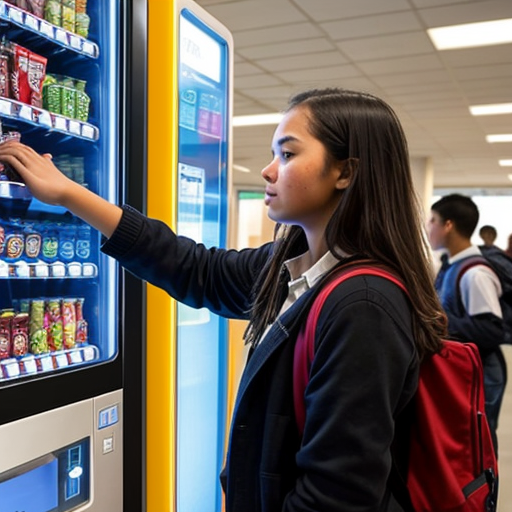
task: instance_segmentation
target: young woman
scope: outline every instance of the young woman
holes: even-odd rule
[[[311,90],[293,97],[272,141],[272,159],[261,173],[266,183],[265,199],[270,217],[279,224],[275,241],[257,249],[233,250],[208,249],[186,238],[176,236],[165,224],[145,217],[128,206],[114,206],[66,178],[54,166],[49,155],[41,156],[19,142],[0,145],[0,160],[13,166],[39,200],[62,205],[109,237],[102,249],[139,277],[161,287],[178,300],[194,307],[205,307],[225,317],[250,319],[245,339],[253,348],[238,390],[223,481],[227,512],[313,511],[317,512],[388,511],[391,493],[392,446],[404,441],[399,434],[406,423],[404,412],[417,386],[420,359],[437,351],[445,331],[444,317],[437,300],[429,269],[428,250],[412,184],[405,138],[396,115],[388,105],[372,95],[337,89]],[[393,283],[375,276],[359,276],[348,280],[331,292],[320,314],[315,340],[315,355],[304,396],[306,417],[302,436],[296,425],[293,397],[293,362],[295,342],[315,296],[331,269],[362,258],[375,260],[401,277],[409,292],[409,298]]]

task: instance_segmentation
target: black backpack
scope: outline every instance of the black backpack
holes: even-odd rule
[[[460,268],[456,283],[459,283],[462,276],[468,269],[476,265],[483,264],[491,268],[497,275],[500,281],[502,288],[502,294],[500,301],[503,316],[504,338],[502,343],[512,344],[512,259],[503,251],[497,247],[493,246],[478,246],[482,253],[483,257],[478,255],[468,257]]]

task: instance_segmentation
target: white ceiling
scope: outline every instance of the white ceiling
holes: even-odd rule
[[[512,18],[512,0],[196,0],[233,33],[235,45],[234,116],[282,111],[292,93],[311,87],[336,86],[370,92],[386,100],[397,112],[402,121],[409,143],[411,158],[432,158],[435,187],[511,187],[512,183],[508,178],[512,168],[499,166],[498,159],[512,159],[512,143],[489,144],[484,140],[487,134],[512,133],[512,114],[480,117],[470,116],[469,105],[512,102],[512,44],[440,52],[435,49],[426,32],[427,28],[473,22]],[[260,170],[270,159],[270,143],[275,126],[234,128],[234,163],[252,169],[250,174],[234,171],[234,184],[262,185]]]

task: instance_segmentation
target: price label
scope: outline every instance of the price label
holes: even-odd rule
[[[67,131],[67,121],[65,118],[57,116],[55,116],[54,121],[54,126],[55,128],[60,130]]]
[[[83,350],[84,361],[91,361],[95,359],[95,353],[93,347],[89,346],[88,347],[84,347]]]
[[[75,49],[80,50],[81,50],[82,46],[81,40],[79,37],[72,35],[69,36],[70,42],[70,46]]]
[[[29,14],[25,14],[25,26],[36,31],[40,30],[39,29],[39,24],[37,19],[33,16]]]
[[[18,115],[21,118],[30,121],[34,120],[33,119],[33,112],[31,107],[27,105],[23,105],[20,109]]]
[[[82,354],[80,350],[72,350],[69,355],[70,357],[71,363],[74,364],[82,363],[83,362],[83,358]]]
[[[62,30],[58,29],[55,32],[55,38],[57,41],[66,45],[68,45],[68,37],[66,32]]]
[[[90,139],[94,140],[95,131],[93,127],[89,125],[84,125],[86,124],[82,125],[82,136]]]
[[[93,57],[97,56],[96,47],[95,45],[89,42],[85,41],[84,41],[82,46],[82,50],[84,53]]]
[[[12,115],[12,104],[10,101],[6,100],[0,100],[0,113],[4,114],[5,115]]]
[[[82,269],[82,275],[85,277],[95,277],[97,273],[97,269],[95,265],[91,263],[84,263]]]
[[[34,271],[35,277],[44,278],[49,277],[49,266],[43,263],[36,263],[35,265],[35,269]]]
[[[9,12],[8,15],[10,19],[17,23],[22,23],[23,21],[23,16],[22,12],[18,10],[13,8],[9,8]]]
[[[57,354],[55,358],[57,368],[63,368],[68,366],[69,364],[66,354]]]
[[[52,127],[52,122],[50,113],[46,111],[42,111],[39,113],[38,122],[39,124],[44,126],[51,127]]]
[[[40,29],[39,29],[41,33],[42,34],[49,38],[54,39],[54,29],[52,25],[46,22],[42,21],[40,21]]]
[[[18,362],[15,360],[11,360],[13,361],[7,361],[4,366],[5,370],[6,375],[7,374],[8,378],[14,378],[19,376],[20,374],[20,370]]]
[[[34,357],[30,357],[30,358],[23,359],[22,361],[24,368],[26,374],[33,374],[37,373],[37,367],[36,362]]]
[[[42,372],[53,371],[54,368],[52,358],[51,356],[44,356],[39,359]]]
[[[69,123],[69,132],[76,135],[81,135],[81,129],[80,122],[72,120],[70,120]]]

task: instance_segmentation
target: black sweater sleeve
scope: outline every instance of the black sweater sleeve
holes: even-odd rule
[[[195,308],[205,307],[214,313],[231,318],[246,318],[251,305],[253,285],[271,253],[272,244],[267,244],[258,249],[247,249],[240,251],[208,248],[185,237],[178,236],[163,222],[148,218],[128,206],[124,206],[122,218],[118,227],[111,237],[102,245],[102,251],[118,260],[121,265],[138,277],[165,290],[177,300]]]

